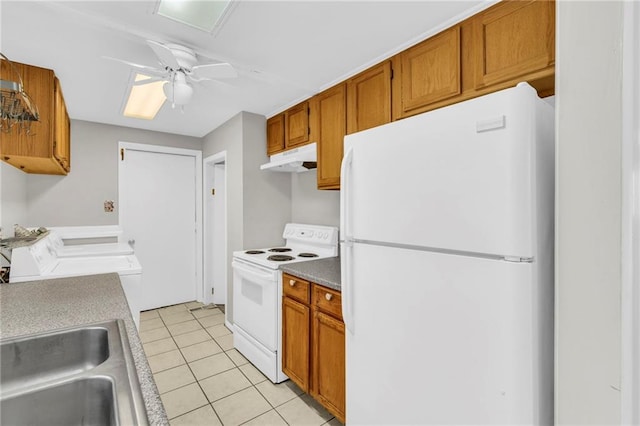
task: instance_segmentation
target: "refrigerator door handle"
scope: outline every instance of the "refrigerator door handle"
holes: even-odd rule
[[[349,213],[348,196],[347,194],[349,190],[350,174],[353,155],[353,149],[351,146],[345,154],[341,164],[340,201],[340,228],[344,241],[349,241],[351,238],[350,231],[347,226],[349,221],[348,217]]]
[[[342,313],[346,329],[353,334],[352,295],[352,283],[350,282],[351,254],[353,247],[353,237],[348,226],[350,210],[349,199],[348,195],[351,169],[353,156],[353,149],[351,146],[345,154],[341,166],[340,216],[340,227],[343,237],[344,235],[341,250],[341,283]]]

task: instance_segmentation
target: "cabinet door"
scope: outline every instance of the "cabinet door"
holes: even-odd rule
[[[313,374],[311,394],[318,400],[341,421],[345,422],[345,340],[344,323],[322,312],[314,311],[313,334],[313,357],[312,362]]]
[[[386,61],[370,69],[347,81],[347,133],[353,133],[391,122],[391,82],[392,74],[391,61]]]
[[[473,42],[476,68],[475,73],[476,89],[509,80],[519,79],[518,77],[547,69],[553,72],[555,53],[555,1],[504,1],[481,13],[474,18]]]
[[[26,157],[34,157],[49,158],[52,154],[51,150],[52,130],[54,107],[54,76],[53,71],[46,69],[13,62],[13,69],[6,60],[2,60],[2,77],[16,82],[20,81],[15,71],[19,72],[22,79],[24,89],[38,109],[41,120],[32,123],[30,136],[16,126],[11,132],[3,135],[2,140],[2,154]]]
[[[305,144],[305,143],[309,142],[309,136],[310,132],[309,119],[310,111],[309,102],[306,101],[296,106],[291,108],[285,112],[285,145],[287,148]]]
[[[318,152],[317,165],[317,183],[319,189],[340,189],[340,169],[343,153],[343,140],[346,133],[346,85],[342,83],[327,90],[313,97],[314,106],[315,126],[317,138],[317,148]]]
[[[310,324],[310,308],[285,296],[283,299],[282,320],[282,364],[283,372],[304,391],[308,392],[309,388]]]
[[[426,110],[430,104],[453,97],[461,93],[460,38],[460,26],[455,26],[402,52],[398,56],[398,61],[400,65],[400,79],[394,88],[393,95],[396,100],[393,105],[397,107],[394,112],[395,118],[403,118]]]
[[[54,81],[55,112],[54,116],[55,120],[54,132],[53,153],[54,158],[58,161],[63,168],[68,172],[70,167],[70,137],[69,120],[64,99],[59,81],[56,77]]]
[[[285,147],[284,122],[284,114],[279,114],[267,120],[267,155],[272,155],[282,151]]]

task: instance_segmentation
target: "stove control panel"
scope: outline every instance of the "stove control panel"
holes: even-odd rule
[[[338,228],[334,227],[314,225],[304,225],[291,223],[286,225],[283,234],[283,238],[290,241],[296,241],[320,244],[332,245],[337,244],[338,238]]]

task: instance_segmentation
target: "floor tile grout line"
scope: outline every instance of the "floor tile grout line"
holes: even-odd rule
[[[214,413],[220,422],[222,424],[222,420],[211,403],[210,404],[209,399],[206,393],[202,387],[200,383],[198,378],[188,362],[186,360],[180,349],[177,340],[176,342],[174,336],[170,333],[171,338],[174,342],[178,348],[179,351],[181,355],[185,361],[187,367],[195,380],[195,382],[200,390],[204,396],[206,400],[211,407]],[[193,315],[187,308],[186,310],[192,317]],[[174,419],[181,416],[182,415],[186,414],[187,413],[183,413],[178,416],[174,417]],[[195,409],[199,409],[203,407],[199,407]],[[230,361],[233,363],[232,359]],[[162,321],[163,321],[164,324],[164,318]]]
[[[241,365],[237,365],[235,361],[229,356],[228,352],[234,350],[235,348],[224,349],[216,339],[199,320],[199,318],[194,317],[193,314],[185,304],[181,304],[183,307],[208,335],[210,339],[180,348],[174,337],[178,336],[189,333],[189,332],[174,336],[169,330],[164,318],[158,313],[158,317],[150,319],[160,318],[169,335],[176,347],[185,363],[163,370],[153,373],[154,375],[168,370],[186,365],[193,377],[195,381],[178,387],[160,395],[164,395],[196,383],[208,403],[176,416],[171,419],[175,419],[188,414],[209,405],[220,422],[224,425],[220,416],[213,406],[214,403],[237,394],[253,387],[258,393],[267,403],[271,408],[264,412],[242,423],[243,425],[259,417],[264,415],[270,411],[274,411],[285,424],[291,425],[277,409],[297,398],[301,399],[301,395],[295,395],[290,399],[278,405],[274,405],[258,387],[261,383],[268,382],[268,378],[255,384],[240,367],[251,363],[247,359],[247,362]],[[207,341],[212,340],[223,351],[218,353],[192,360],[191,362],[195,362],[203,359],[224,353],[234,366],[234,367],[200,379],[197,378],[190,364],[186,359],[181,350]],[[235,369],[239,370],[241,374],[245,377],[250,384],[250,386],[231,393],[214,401],[210,401],[200,382],[224,373],[234,370]],[[334,415],[321,425],[326,425],[336,417]],[[150,343],[168,338],[166,337],[145,343]],[[230,331],[229,333],[218,337],[223,337],[234,334]],[[209,326],[209,328],[219,325],[227,326],[223,323]],[[177,349],[172,349],[169,351],[165,351],[154,355],[170,352]],[[170,325],[179,324],[190,320],[186,320]],[[242,354],[238,351],[241,356]]]

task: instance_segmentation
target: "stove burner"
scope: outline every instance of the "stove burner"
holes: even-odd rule
[[[253,255],[258,254],[263,254],[264,252],[265,251],[257,250],[249,250],[244,252],[247,254]]]
[[[267,251],[271,252],[275,252],[279,253],[284,252],[289,252],[293,249],[284,247],[279,247],[277,248],[272,248]]]
[[[318,254],[312,253],[308,253],[304,252],[306,253],[300,253],[299,252],[298,257],[308,258],[311,258],[318,257]]]
[[[294,257],[286,255],[270,255],[267,259],[267,260],[279,262],[285,261],[289,261],[294,259]]]

